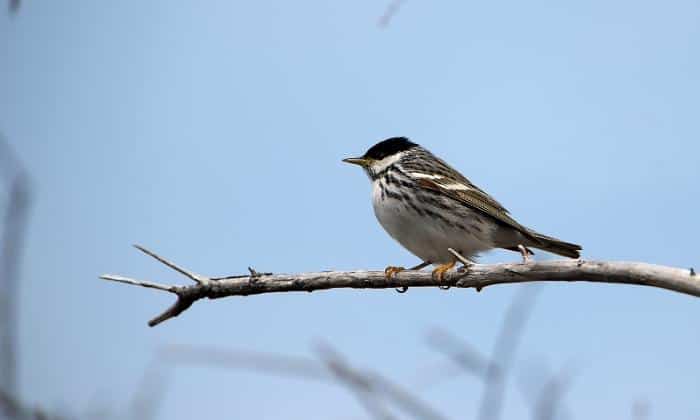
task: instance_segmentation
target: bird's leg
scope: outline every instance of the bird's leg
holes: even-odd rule
[[[385,276],[387,280],[390,280],[393,276],[402,271],[407,270],[403,267],[389,266],[385,268]],[[420,270],[431,264],[430,262],[423,262],[408,269],[412,271],[416,270]],[[402,287],[394,289],[399,293],[405,293],[408,289],[407,285]]]
[[[523,261],[524,264],[528,263],[532,260],[530,260],[530,255],[532,255],[532,250],[531,252],[528,248],[521,244],[520,243],[517,247],[517,248],[521,254]]]
[[[432,273],[432,277],[440,282],[444,279],[445,273],[456,265],[456,261],[451,261],[444,264],[439,265],[438,267],[434,269]],[[447,290],[451,286],[439,286],[440,289]]]

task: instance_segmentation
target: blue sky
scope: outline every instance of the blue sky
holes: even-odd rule
[[[519,221],[545,233],[583,244],[585,258],[637,260],[682,267],[699,266],[697,209],[699,202],[700,3],[696,1],[484,2],[405,2],[387,29],[376,25],[388,2],[128,1],[114,2],[25,2],[17,17],[0,17],[0,127],[32,174],[35,196],[23,267],[20,300],[20,391],[27,402],[79,413],[97,405],[126,405],[160,345],[179,343],[313,356],[313,342],[331,341],[357,365],[375,368],[414,389],[452,418],[470,418],[478,405],[482,385],[466,376],[425,389],[416,384],[415,372],[443,359],[425,344],[425,331],[439,325],[488,353],[515,286],[495,287],[478,294],[470,290],[411,290],[402,296],[390,291],[340,291],[262,296],[200,302],[181,317],[149,330],[145,321],[172,302],[168,295],[96,280],[108,271],[165,282],[183,281],[129,246],[140,243],[194,270],[213,275],[243,272],[248,265],[264,271],[285,272],[412,265],[416,260],[388,237],[373,218],[366,176],[339,160],[360,153],[385,136],[406,135],[438,154],[503,203]],[[634,401],[649,400],[654,418],[699,419],[700,302],[687,296],[640,287],[552,283],[543,289],[517,356],[515,374],[527,376],[528,366],[547,366],[552,372],[573,364],[578,373],[565,405],[574,418],[626,418]],[[170,372],[161,418],[363,418],[360,406],[340,387],[213,368],[179,367]],[[529,405],[512,386],[504,418],[522,418]],[[514,254],[495,252],[481,259],[486,262],[512,260]]]

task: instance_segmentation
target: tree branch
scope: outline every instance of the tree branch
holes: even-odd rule
[[[148,326],[154,326],[179,315],[197,301],[204,298],[214,299],[231,296],[244,296],[271,293],[299,291],[313,291],[342,288],[379,289],[450,286],[460,288],[475,288],[478,292],[485,287],[498,284],[521,283],[540,281],[578,281],[649,286],[700,297],[700,277],[692,270],[668,267],[638,262],[615,262],[570,260],[518,263],[507,263],[487,265],[473,264],[458,271],[450,272],[441,280],[433,278],[430,273],[418,271],[403,271],[390,278],[386,277],[384,271],[335,271],[282,274],[260,273],[250,269],[250,274],[225,277],[206,277],[181,268],[156,254],[140,246],[135,246],[141,251],[197,282],[187,286],[170,286],[133,279],[119,275],[104,274],[101,279],[161,290],[175,294],[178,300],[162,314],[149,321]]]

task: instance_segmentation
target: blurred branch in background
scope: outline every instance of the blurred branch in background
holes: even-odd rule
[[[523,285],[517,291],[507,311],[500,329],[490,359],[484,356],[470,344],[461,340],[454,335],[441,329],[434,329],[428,336],[428,343],[432,348],[448,357],[463,371],[482,380],[485,384],[478,416],[479,419],[494,420],[500,418],[505,399],[506,381],[510,373],[512,364],[527,321],[533,309],[540,286]]]
[[[536,400],[532,410],[532,416],[533,420],[554,420],[557,416],[559,410],[565,395],[570,390],[574,375],[571,369],[564,369],[556,374],[552,375],[550,379],[543,385],[539,396]]]
[[[201,347],[186,345],[170,345],[160,350],[158,354],[165,362],[180,365],[214,366],[228,368],[250,370],[254,372],[330,382],[334,378],[326,369],[315,360],[306,358],[286,356],[277,354],[249,351],[222,349],[215,349],[207,347]]]
[[[650,402],[646,399],[638,399],[633,403],[631,411],[632,417],[633,420],[647,420],[650,418],[651,406]]]
[[[177,295],[177,300],[172,306],[149,322],[148,326],[154,326],[179,315],[197,301],[204,298],[214,299],[231,296],[244,296],[268,293],[326,290],[340,288],[375,289],[406,289],[410,287],[440,287],[475,288],[478,292],[485,287],[498,284],[521,283],[544,281],[578,281],[651,286],[700,297],[700,278],[693,269],[682,269],[637,262],[617,262],[570,260],[496,264],[488,265],[467,263],[463,269],[447,273],[443,279],[434,278],[431,273],[409,270],[403,271],[394,276],[387,276],[384,271],[334,271],[288,274],[259,273],[249,268],[250,274],[221,277],[206,277],[188,270],[136,244],[137,249],[192,280],[196,284],[187,286],[165,285],[112,274],[101,275],[101,279],[165,291]],[[462,262],[466,259],[450,249]]]
[[[14,154],[5,138],[0,133],[0,177],[7,188],[6,192],[7,202],[5,209],[0,242],[0,388],[10,395],[16,395],[17,389],[17,374],[16,370],[17,362],[16,344],[17,336],[17,316],[18,306],[17,292],[19,279],[21,255],[23,250],[30,203],[30,186],[29,177],[24,168]]]
[[[500,418],[505,396],[505,382],[508,375],[526,324],[534,307],[535,300],[541,287],[533,287],[521,286],[508,309],[498,336],[495,343],[485,378],[486,383],[478,418],[485,420],[496,420]]]
[[[92,407],[81,416],[57,414],[40,408],[31,408],[12,395],[0,390],[0,419],[25,420],[48,420],[97,419],[103,420],[110,419],[155,420],[165,396],[167,381],[163,371],[162,361],[154,360],[151,365],[145,371],[140,385],[133,397],[129,405],[120,410],[108,407]]]
[[[125,418],[144,420],[155,420],[165,398],[168,382],[162,361],[154,358],[151,363],[146,369],[143,375],[140,385],[132,398],[130,406],[127,410]]]
[[[8,5],[8,10],[11,15],[15,14],[18,12],[20,5],[20,0],[9,0]]]
[[[328,382],[341,384],[356,396],[363,407],[374,419],[393,420],[397,418],[385,407],[384,402],[392,402],[396,408],[415,419],[430,420],[442,420],[446,418],[429,405],[402,387],[373,371],[361,371],[353,367],[329,344],[318,345],[318,352],[321,362],[310,359],[258,352],[231,350],[218,350],[207,348],[180,345],[167,347],[160,352],[164,360],[176,364],[196,364],[247,370],[255,372]]]
[[[383,15],[379,18],[378,23],[379,28],[387,28],[391,21],[397,14],[405,0],[391,0],[386,9]]]
[[[337,351],[327,344],[319,346],[319,353],[329,370],[342,382],[346,383],[360,396],[364,406],[368,409],[375,418],[394,418],[383,407],[379,398],[384,397],[394,402],[398,408],[417,420],[442,420],[446,418],[405,389],[392,382],[375,372],[363,372],[350,368]]]
[[[322,363],[312,359],[251,351],[229,350],[220,350],[204,347],[173,345],[164,348],[158,352],[157,359],[177,366],[193,364],[247,370],[254,372],[332,383],[336,382],[346,388],[355,396],[371,418],[379,420],[395,420],[399,418],[386,405],[392,402],[392,407],[415,419],[424,420],[441,420],[447,418],[411,392],[373,371],[356,369],[331,345],[324,343],[316,347]],[[494,419],[501,415],[505,399],[506,382],[520,341],[541,287],[522,286],[516,293],[506,312],[490,360],[483,356],[472,346],[455,336],[443,330],[435,329],[428,336],[428,343],[437,351],[448,356],[452,362],[469,374],[483,380],[484,388],[478,418]],[[570,370],[564,370],[552,376],[542,367],[539,377],[549,377],[543,385],[526,387],[532,393],[524,394],[526,401],[531,408],[533,420],[554,420],[565,394],[569,389],[572,375]]]
[[[470,344],[460,339],[454,335],[440,328],[435,328],[427,335],[427,342],[430,347],[449,358],[462,371],[481,379],[485,380],[490,361]],[[455,376],[460,372],[450,369],[450,376]]]
[[[13,396],[3,391],[0,391],[0,418],[18,420],[67,420],[69,417],[66,417],[48,413],[38,408],[33,409],[26,406]]]

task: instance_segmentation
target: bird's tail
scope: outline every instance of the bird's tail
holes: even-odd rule
[[[530,235],[535,241],[530,246],[549,252],[571,258],[579,258],[582,247],[579,245],[562,241],[556,238],[550,237],[536,232],[530,231]]]

